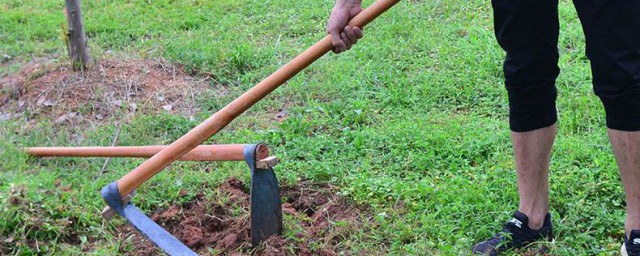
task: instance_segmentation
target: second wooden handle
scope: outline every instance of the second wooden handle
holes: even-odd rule
[[[31,155],[42,157],[121,157],[144,158],[149,158],[168,147],[163,145],[155,146],[131,146],[109,147],[35,147],[27,148],[26,152]],[[190,151],[179,159],[181,161],[244,161],[243,151],[245,144],[232,144],[230,145],[200,145]],[[259,151],[258,160],[268,157],[269,153],[268,147],[261,145],[264,149]]]

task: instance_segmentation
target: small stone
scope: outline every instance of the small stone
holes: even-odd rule
[[[47,107],[51,107],[57,105],[57,102],[52,100],[47,100],[43,102],[43,105]]]
[[[42,106],[43,104],[46,100],[46,96],[40,96],[36,102],[37,107],[38,106]]]

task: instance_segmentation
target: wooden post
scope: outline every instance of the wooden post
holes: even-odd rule
[[[80,0],[65,0],[65,16],[68,22],[68,29],[67,34],[69,55],[70,57],[73,70],[84,70],[90,65],[90,57],[87,46],[80,4]]]

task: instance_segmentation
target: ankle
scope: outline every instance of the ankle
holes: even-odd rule
[[[528,227],[533,230],[537,230],[541,229],[544,225],[545,219],[547,214],[546,210],[545,212],[535,211],[526,211],[518,210],[527,216],[528,218]]]
[[[544,215],[543,217],[538,219],[539,218],[533,219],[534,218],[529,219],[529,223],[528,225],[530,229],[534,230],[538,230],[542,228],[544,224]]]
[[[629,216],[627,216],[627,218],[625,222],[625,235],[628,239],[630,236],[630,234],[632,230],[640,230],[640,219],[636,218],[632,218]]]

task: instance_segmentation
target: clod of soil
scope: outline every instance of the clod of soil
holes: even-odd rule
[[[151,214],[151,218],[158,223],[193,250],[201,254],[221,253],[227,255],[244,255],[248,254],[267,255],[335,255],[342,250],[348,250],[340,242],[354,230],[362,226],[358,222],[362,211],[351,205],[343,198],[335,194],[333,190],[327,186],[315,186],[307,181],[295,186],[281,187],[281,194],[283,201],[283,214],[290,216],[294,221],[293,227],[289,217],[285,216],[285,230],[298,230],[294,237],[272,236],[255,249],[251,247],[251,228],[249,218],[250,196],[247,188],[239,179],[231,178],[216,189],[211,196],[206,196],[202,193],[198,194],[194,200],[183,205],[173,205],[167,209],[159,210]],[[158,255],[157,249],[128,226],[124,226],[118,229],[125,239],[130,238],[136,251],[127,252],[133,255]]]
[[[20,72],[0,78],[0,120],[19,118],[31,119],[38,115],[48,117],[56,124],[108,121],[119,113],[129,114],[142,111],[147,113],[168,112],[192,116],[197,110],[194,106],[194,96],[207,87],[207,82],[190,76],[182,69],[160,60],[100,60],[90,69],[83,72],[74,72],[65,65],[40,60],[26,64]]]

